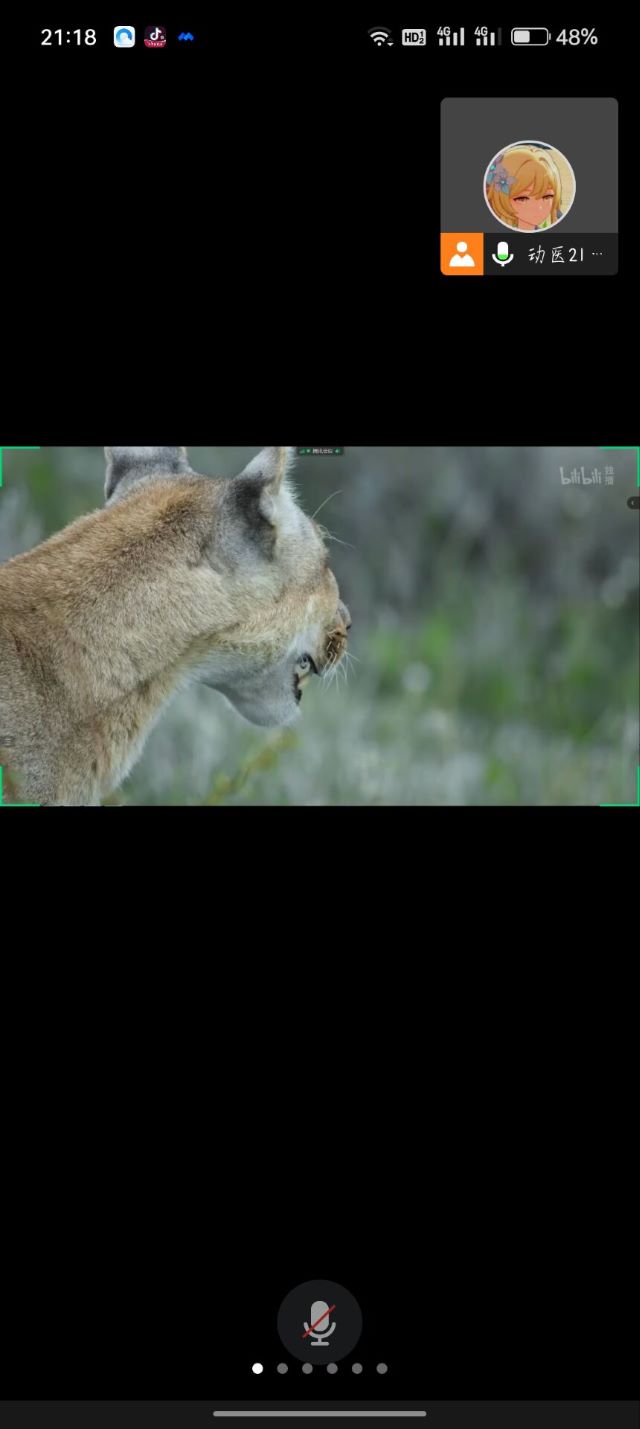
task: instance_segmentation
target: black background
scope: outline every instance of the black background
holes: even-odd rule
[[[614,1397],[633,1394],[636,1363],[629,1222],[634,1173],[623,1100],[630,1080],[619,1017],[628,995],[614,965],[586,980],[578,934],[577,913],[605,899],[610,950],[613,907],[632,882],[618,813],[619,863],[607,878],[603,844],[580,844],[584,823],[566,812],[554,856],[550,816],[508,835],[510,864],[498,820],[407,821],[302,821],[296,839],[244,814],[224,845],[202,835],[129,845],[130,833],[69,831],[61,847],[12,821],[16,874],[4,882],[6,927],[18,912],[16,960],[28,988],[5,999],[6,1086],[2,1389],[11,1398],[242,1398],[299,1392],[298,1372],[276,1377],[275,1312],[287,1288],[321,1274],[349,1286],[365,1314],[358,1389],[325,1378],[323,1396],[380,1393],[372,1365],[387,1360],[384,1397]],[[106,39],[97,50],[40,50],[37,20],[14,20],[4,39],[3,92],[8,138],[4,179],[3,428],[6,442],[491,443],[499,373],[500,442],[631,444],[637,440],[636,364],[624,356],[637,292],[631,186],[621,185],[620,275],[545,288],[523,284],[532,342],[513,355],[514,312],[496,313],[494,284],[451,284],[439,274],[439,103],[444,94],[497,92],[509,52],[375,51],[365,35],[370,24],[470,23],[464,13],[340,11],[221,11],[202,23],[181,12],[173,28],[197,31],[194,48],[116,53],[107,34],[115,22],[168,24],[172,17],[128,12],[95,18]],[[599,31],[599,47],[546,51],[544,71],[521,53],[521,92],[617,95],[623,174],[636,147],[631,48],[612,19],[580,17]],[[86,11],[42,16],[50,28],[92,24]],[[474,375],[462,396],[445,378],[462,358]],[[24,933],[36,928],[36,964],[24,950]],[[470,22],[506,26],[505,16],[482,12]],[[530,965],[521,948],[541,916]],[[494,948],[510,954],[500,975],[490,965]],[[258,1388],[249,1368],[256,1357],[268,1366]],[[434,968],[451,979],[445,993],[433,984]]]
[[[522,401],[544,397],[544,441],[633,444],[633,365],[622,359],[637,280],[629,255],[636,195],[632,184],[621,183],[620,275],[564,285],[562,294],[537,292],[521,279],[498,305],[492,283],[453,284],[439,273],[439,111],[444,95],[496,93],[603,94],[619,98],[620,173],[628,173],[634,147],[632,56],[614,19],[594,15],[600,44],[517,52],[506,42],[498,49],[439,50],[435,38],[439,23],[478,23],[477,13],[429,14],[427,47],[413,50],[400,45],[400,28],[428,19],[393,6],[394,49],[373,47],[366,30],[382,18],[361,5],[356,13],[219,10],[199,23],[193,47],[174,40],[186,19],[164,15],[171,43],[162,51],[147,51],[140,39],[149,14],[134,12],[139,41],[133,51],[115,50],[109,13],[96,22],[101,42],[93,48],[39,46],[39,20],[15,23],[8,76],[16,95],[6,186],[5,230],[13,275],[4,306],[3,334],[12,369],[12,437],[17,442],[95,442],[107,421],[127,441],[140,437],[143,415],[161,441],[174,441],[178,426],[195,442],[268,441],[285,426],[294,444],[491,442],[487,413],[499,412],[501,442],[523,442]],[[480,22],[508,33],[505,16],[492,12]],[[571,22],[560,12],[552,30]]]
[[[441,1429],[465,1429],[469,1424],[481,1429],[523,1429],[555,1429],[637,1429],[638,1403],[633,1401],[602,1402],[592,1401],[434,1401],[427,1398],[419,1407],[426,1410],[427,1422]],[[137,1429],[140,1424],[155,1424],[160,1429],[170,1429],[178,1421],[188,1429],[198,1429],[211,1424],[212,1404],[225,1408],[219,1399],[205,1401],[181,1401],[161,1400],[141,1402],[107,1400],[103,1401],[57,1401],[44,1406],[36,1401],[15,1401],[8,1407],[3,1404],[3,1420],[10,1429],[34,1429],[46,1412],[47,1422],[57,1429],[79,1429],[80,1425],[90,1424],[97,1429],[108,1429],[116,1423],[127,1429]],[[290,1418],[291,1429],[304,1429],[305,1420]],[[360,1406],[371,1410],[380,1400]],[[269,1407],[279,1409],[279,1405],[270,1400]]]
[[[456,956],[434,898],[429,899],[430,952],[419,967],[408,922],[396,929],[394,956],[386,926],[379,965],[345,952],[323,972],[280,949],[259,966],[260,929],[246,922],[253,959],[214,908],[217,932],[207,947],[208,909],[189,916],[193,948],[176,957],[180,929],[167,899],[157,920],[152,892],[142,880],[139,916],[113,893],[106,956],[88,939],[81,959],[25,968],[31,992],[20,1001],[6,992],[7,1023],[17,1030],[17,1049],[7,1070],[4,1224],[3,1393],[12,1398],[224,1399],[325,1397],[442,1398],[632,1398],[636,1375],[632,1221],[636,1163],[624,1089],[632,1084],[633,1041],[624,1010],[631,993],[621,976],[544,954],[541,933],[538,957]],[[335,1377],[274,1372],[284,1354],[275,1331],[276,1311],[287,1289],[318,1274],[341,1281],[359,1298],[364,1318],[358,1382],[343,1366]],[[145,956],[143,936],[160,939],[158,922],[169,938],[166,959]],[[379,1359],[390,1365],[383,1380],[372,1371]],[[266,1365],[258,1381],[250,1371],[255,1359]]]

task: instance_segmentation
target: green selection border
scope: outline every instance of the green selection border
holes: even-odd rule
[[[600,449],[604,451],[632,451],[636,453],[637,467],[637,487],[640,488],[640,446],[607,446]],[[0,446],[0,489],[3,484],[3,457],[5,451],[29,451],[40,450],[40,446]],[[604,803],[599,805],[600,808],[640,807],[640,764],[637,768],[637,786],[635,803],[614,804]],[[0,764],[0,808],[31,807],[41,807],[37,804],[5,804],[3,798],[3,770]]]
[[[640,446],[609,446],[601,448],[604,451],[614,450],[621,451],[631,451],[636,453],[637,463],[637,485],[640,489]]]
[[[3,485],[3,459],[5,451],[28,450],[30,451],[42,449],[38,446],[0,446],[0,490]],[[0,764],[0,808],[17,807],[41,807],[37,804],[4,803],[3,796],[3,769]]]
[[[637,487],[640,488],[640,446],[609,446],[601,448],[604,452],[612,450],[621,451],[630,451],[636,453],[637,469]],[[640,807],[640,764],[637,768],[637,783],[636,800],[634,804],[629,803],[621,804],[601,804],[599,808],[624,807]]]
[[[0,489],[3,484],[3,456],[5,451],[28,450],[30,451],[42,449],[38,446],[19,446],[15,447],[9,446],[0,446]]]

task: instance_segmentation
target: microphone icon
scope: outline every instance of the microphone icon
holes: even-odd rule
[[[334,1331],[336,1327],[335,1320],[330,1324],[331,1314],[336,1305],[329,1306],[325,1301],[314,1301],[311,1306],[311,1322],[304,1321],[305,1338],[311,1336],[310,1344],[315,1347],[329,1345],[329,1337]]]

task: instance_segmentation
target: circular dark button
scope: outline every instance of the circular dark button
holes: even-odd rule
[[[279,1309],[277,1324],[279,1336],[288,1351],[298,1359],[320,1365],[335,1363],[353,1350],[362,1333],[362,1314],[359,1306],[352,1294],[339,1284],[328,1280],[314,1280],[299,1285],[286,1296]]]
[[[628,498],[627,505],[632,509],[640,509],[640,497],[634,497]]]

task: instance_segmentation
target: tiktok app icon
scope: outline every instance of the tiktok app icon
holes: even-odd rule
[[[166,46],[167,40],[166,28],[159,26],[150,26],[145,30],[144,41],[145,46],[149,48],[161,48]]]

